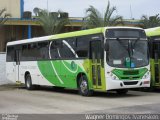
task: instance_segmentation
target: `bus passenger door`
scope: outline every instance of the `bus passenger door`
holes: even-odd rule
[[[160,84],[160,51],[159,53],[160,49],[160,41],[155,41],[157,42],[153,42],[153,46],[152,50],[153,48],[153,53],[152,53],[154,57],[154,61],[152,62],[151,63],[151,69],[152,75],[155,75],[153,76],[152,76],[152,80],[154,77],[154,83],[152,83],[152,85],[157,86],[159,86]]]
[[[101,41],[99,40],[95,40],[97,41],[91,41],[90,45],[90,49],[91,65],[91,69],[92,73],[91,71],[92,76],[91,74],[92,78],[93,88],[97,89],[101,89],[102,87],[102,77],[101,73],[102,71],[101,66],[102,68],[101,64],[102,60],[101,59]]]
[[[15,80],[18,84],[20,80],[19,79],[19,72],[20,58],[20,50],[15,50],[15,54],[14,63],[14,68],[15,66],[14,70],[15,74],[14,73],[15,77]]]

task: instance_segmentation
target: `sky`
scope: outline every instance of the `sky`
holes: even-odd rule
[[[107,6],[108,0],[24,0],[24,11],[32,11],[33,13],[33,9],[36,7],[43,9],[47,9],[49,11],[54,12],[60,10],[64,12],[68,12],[69,13],[69,17],[85,17],[86,13],[85,12],[86,9],[91,5],[98,9],[101,13],[103,13]],[[111,6],[116,6],[117,10],[115,13],[115,15],[120,15],[124,17],[122,18],[129,19],[133,18],[136,19],[140,19],[142,15],[152,16],[158,14],[160,14],[160,0],[110,0]]]

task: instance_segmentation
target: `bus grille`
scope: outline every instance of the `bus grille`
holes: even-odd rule
[[[124,70],[123,75],[135,75],[139,74],[139,70],[130,70],[129,71],[125,71]]]
[[[123,82],[125,86],[126,85],[135,85],[139,82],[137,81],[132,81],[130,82]]]
[[[138,76],[133,76],[129,77],[121,77],[121,79],[130,80],[128,79],[132,80],[136,79],[140,79],[140,77]]]

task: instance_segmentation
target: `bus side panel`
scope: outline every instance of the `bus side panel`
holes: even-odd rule
[[[30,73],[32,81],[32,84],[37,85],[49,85],[47,86],[52,85],[47,81],[43,79],[45,79],[41,74],[41,72],[40,72],[36,61],[30,61],[24,62],[25,61],[21,62],[19,69],[20,68],[19,72],[21,73],[19,73],[20,77],[20,81],[21,83],[25,83],[25,73],[28,72]]]
[[[37,62],[40,71],[43,77],[49,82],[53,85],[63,87],[73,88],[77,88],[77,77],[78,73],[80,73],[82,72],[86,74],[86,72],[83,66],[84,60],[52,60],[50,61],[38,61],[38,64]]]
[[[7,80],[12,81],[14,83],[16,83],[15,76],[16,78],[15,74],[16,76],[15,71],[14,63],[12,62],[6,62],[6,76]]]
[[[81,69],[83,69],[83,66],[80,66],[83,64],[83,60],[60,60],[60,65],[61,69],[60,72],[60,76],[64,83],[65,88],[66,87],[73,88],[77,88],[77,81],[76,77],[77,79],[77,74],[80,72],[85,71]]]
[[[101,86],[96,86],[94,89],[93,84],[93,82],[91,64],[91,60],[87,59],[83,60],[59,60],[43,61],[39,61],[37,62],[39,69],[40,73],[41,71],[41,75],[43,79],[44,80],[40,80],[39,83],[40,85],[44,85],[44,81],[49,81],[47,82],[51,83],[46,85],[51,85],[55,86],[71,88],[77,88],[77,77],[79,73],[83,73],[87,76],[89,85],[89,89],[92,89],[100,91],[106,91],[106,86],[104,74],[104,68],[101,68]],[[97,83],[98,85],[98,80]]]
[[[24,62],[26,61],[21,61],[19,68],[19,72],[20,80],[21,83],[25,83],[25,73],[29,72],[30,76],[31,74],[32,84],[38,84],[37,74],[38,74],[36,70],[36,64],[35,63],[37,62],[30,61]]]
[[[21,83],[25,83],[25,73],[28,72],[30,73],[32,81],[32,84],[37,85],[41,85],[54,86],[52,84],[45,79],[39,70],[38,66],[36,61],[29,61],[25,62],[21,62],[20,67],[20,71],[19,69],[20,73],[20,81]]]

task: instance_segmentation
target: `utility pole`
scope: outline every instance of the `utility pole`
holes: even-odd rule
[[[132,13],[132,9],[130,4],[130,11],[131,19],[133,19]]]
[[[47,1],[47,12],[48,10],[48,0]]]

